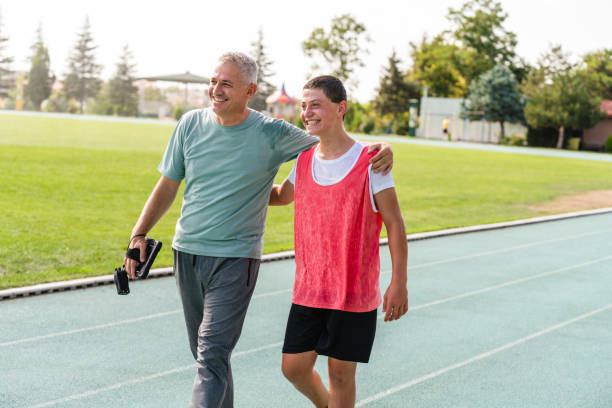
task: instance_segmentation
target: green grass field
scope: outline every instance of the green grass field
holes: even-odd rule
[[[52,281],[107,274],[121,264],[131,229],[159,176],[156,169],[173,128],[166,125],[92,121],[58,118],[0,115],[0,289]],[[395,160],[394,177],[408,232],[425,231],[509,220],[541,215],[528,208],[530,204],[544,202],[565,194],[612,188],[612,164],[607,163],[502,153],[394,144]],[[293,248],[292,206],[269,209],[265,238],[265,253]],[[156,262],[156,267],[172,265],[170,246],[181,202],[178,198],[172,208],[149,235],[164,241],[165,246]],[[277,181],[284,179],[292,166],[285,164],[279,173]]]

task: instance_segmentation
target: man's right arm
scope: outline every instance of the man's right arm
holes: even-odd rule
[[[129,245],[130,248],[139,248],[141,260],[143,263],[146,259],[146,243],[145,236],[161,218],[171,206],[177,194],[181,181],[173,180],[162,175],[147,201],[133,230],[131,235],[132,239]],[[123,262],[128,274],[133,280],[137,262],[126,257]]]
[[[290,204],[294,199],[294,185],[289,179],[285,179],[281,185],[275,185],[273,186],[270,194],[269,205],[275,206],[286,205]]]

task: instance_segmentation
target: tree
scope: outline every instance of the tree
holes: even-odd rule
[[[455,26],[453,36],[463,48],[474,50],[478,56],[478,68],[473,77],[467,78],[469,83],[497,64],[504,65],[513,71],[520,81],[525,73],[516,60],[515,48],[517,44],[516,34],[503,28],[508,15],[503,10],[500,3],[493,0],[470,0],[457,9],[449,8],[447,19]]]
[[[95,97],[101,86],[101,81],[99,77],[102,66],[96,63],[94,52],[97,46],[93,45],[93,39],[91,35],[90,26],[88,16],[85,21],[69,60],[69,71],[64,80],[64,92],[70,98],[74,98],[78,101],[80,113],[83,113],[84,104],[88,97]]]
[[[591,93],[603,99],[612,99],[612,49],[605,49],[587,54],[584,58],[584,71],[586,78],[588,87]]]
[[[258,72],[257,92],[249,102],[249,106],[255,110],[262,111],[267,108],[266,102],[266,98],[274,92],[276,88],[268,79],[274,75],[274,74],[271,70],[272,63],[267,56],[263,42],[263,32],[260,27],[257,40],[251,43],[252,49],[251,54],[257,63],[259,69]]]
[[[28,76],[28,81],[25,90],[25,97],[31,104],[35,110],[40,110],[42,102],[50,96],[54,78],[50,76],[50,59],[47,47],[45,45],[42,38],[42,27],[40,24],[37,30],[37,41],[32,45],[33,55],[31,58],[31,67]]]
[[[564,54],[560,46],[555,46],[539,60],[537,69],[532,70],[521,88],[528,98],[525,108],[525,115],[528,125],[534,128],[553,128],[558,129],[556,148],[563,148],[565,141],[565,130],[580,130],[592,127],[601,119],[600,101],[590,95],[584,73],[575,69],[575,65],[569,61],[569,55]]]
[[[331,73],[346,83],[347,87],[352,89],[357,86],[357,81],[353,75],[356,68],[366,66],[361,57],[368,54],[367,43],[371,41],[366,32],[366,27],[349,14],[345,14],[334,18],[330,29],[328,33],[322,28],[315,28],[307,39],[302,44],[303,51],[307,57],[314,58],[321,57],[331,69]],[[313,70],[321,70],[320,65],[315,61],[312,66]]]
[[[495,67],[485,73],[470,85],[470,93],[466,103],[466,110],[469,112],[478,112],[477,118],[484,116],[485,120],[492,122],[499,122],[501,127],[501,138],[505,137],[504,122],[516,123],[524,121],[524,98],[518,90],[518,84],[512,72],[506,67],[498,63]],[[473,118],[477,115],[469,115]]]
[[[114,113],[120,116],[135,116],[138,112],[138,88],[133,83],[135,79],[133,74],[135,65],[132,62],[132,55],[127,44],[123,48],[123,53],[117,66],[116,72],[109,82],[109,102],[113,107]]]
[[[470,60],[474,53],[473,51],[460,49],[457,45],[450,44],[441,33],[430,41],[424,35],[419,45],[411,43],[411,55],[413,62],[411,73],[414,79],[427,86],[429,95],[441,97],[462,97],[468,94],[468,82],[465,75],[465,67],[470,64],[465,63]]]
[[[7,45],[8,37],[3,36],[2,31],[2,16],[0,12],[0,97],[4,97],[8,96],[8,92],[13,86],[13,81],[11,77],[12,72],[10,66],[13,61],[13,57],[7,56],[5,52]]]
[[[378,93],[374,101],[374,109],[382,116],[390,113],[397,122],[398,114],[409,111],[409,103],[410,99],[420,97],[420,91],[419,86],[413,82],[408,82],[398,67],[400,61],[397,57],[394,49],[389,59],[389,64],[380,80],[378,89]]]

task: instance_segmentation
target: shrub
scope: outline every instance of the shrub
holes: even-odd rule
[[[393,123],[392,128],[392,133],[403,136],[409,134],[409,121],[410,117],[408,112],[404,112],[399,114],[397,118]]]
[[[302,121],[301,116],[301,115],[297,114],[293,122],[294,125],[300,128],[305,130],[305,127]]]
[[[366,134],[370,133],[374,130],[375,126],[375,122],[374,118],[368,117],[363,121],[362,120],[360,127],[360,131]]]
[[[611,153],[612,153],[612,133],[607,139],[604,147],[606,152]]]
[[[178,121],[184,113],[183,107],[180,104],[174,107],[173,115],[174,119]]]

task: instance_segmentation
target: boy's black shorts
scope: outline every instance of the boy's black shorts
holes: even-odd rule
[[[367,312],[350,312],[328,309],[314,308],[292,304],[288,320],[282,353],[295,354],[314,350],[319,354],[341,360],[367,363],[370,356],[375,335],[377,318],[377,309]]]

